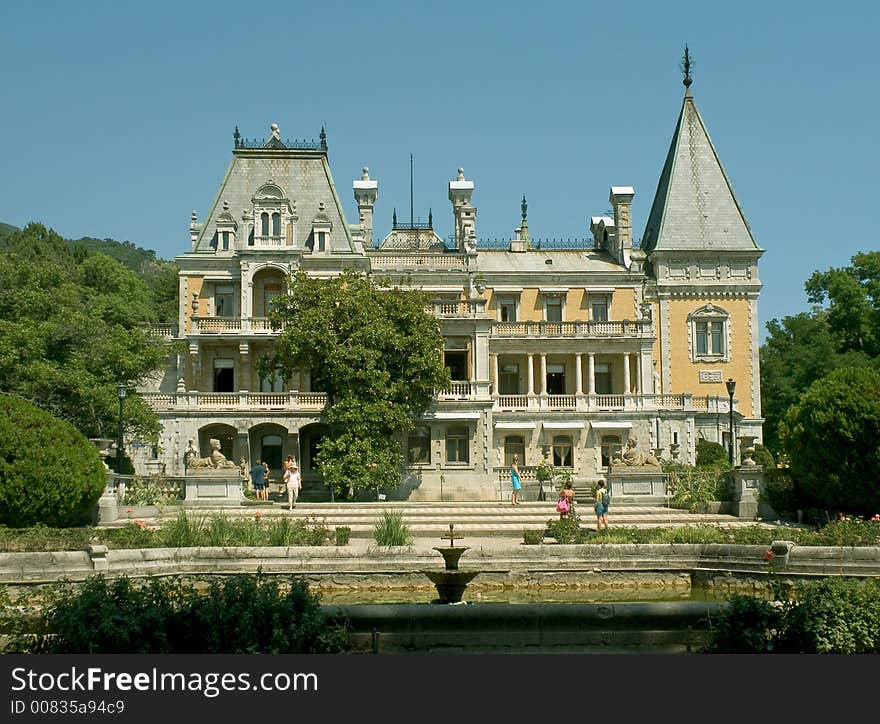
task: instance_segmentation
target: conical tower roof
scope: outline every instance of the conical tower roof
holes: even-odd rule
[[[642,241],[642,247],[646,252],[670,250],[676,251],[723,250],[735,251],[760,250],[753,236],[704,124],[703,120],[688,89],[686,93],[671,144],[658,185]]]

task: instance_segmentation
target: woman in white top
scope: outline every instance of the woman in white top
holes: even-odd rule
[[[289,506],[291,511],[295,506],[299,491],[301,488],[301,476],[297,465],[292,456],[289,455],[285,461],[284,468],[284,480],[286,484]]]

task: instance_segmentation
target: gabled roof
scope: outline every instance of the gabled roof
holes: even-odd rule
[[[694,251],[705,250],[759,250],[692,97],[688,92],[685,97],[669,151],[662,171],[641,245],[646,252],[658,250]]]

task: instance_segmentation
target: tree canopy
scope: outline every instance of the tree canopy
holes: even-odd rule
[[[851,266],[815,272],[805,284],[808,299],[815,307],[809,312],[770,321],[767,325],[769,335],[760,352],[762,411],[765,418],[764,441],[768,448],[777,455],[783,451],[778,428],[787,411],[812,384],[834,370],[842,368],[865,367],[880,369],[880,251],[854,255]]]
[[[812,384],[787,413],[780,432],[791,459],[791,469],[804,494],[815,506],[862,514],[872,515],[880,511],[880,384],[880,374],[865,368],[841,368]]]
[[[280,370],[287,378],[297,369],[310,369],[313,390],[327,392],[329,401],[326,416],[330,430],[316,458],[326,482],[340,495],[351,489],[398,487],[402,460],[400,434],[413,428],[413,418],[424,413],[432,402],[436,391],[449,384],[449,374],[442,361],[443,341],[437,320],[424,310],[430,298],[423,293],[394,286],[379,286],[370,279],[348,271],[333,279],[313,279],[300,271],[291,277],[289,294],[276,299],[270,316],[273,326],[282,330],[273,355],[260,361],[261,375]]]
[[[149,335],[142,325],[157,321],[155,299],[142,277],[106,255],[77,253],[60,235],[34,222],[9,237],[5,251],[0,257],[0,391],[17,394],[57,417],[69,421],[86,437],[115,437],[118,418],[117,383],[134,386],[165,363],[169,349],[162,341]],[[128,433],[144,439],[155,439],[160,425],[154,412],[134,393],[125,399],[124,418]]]

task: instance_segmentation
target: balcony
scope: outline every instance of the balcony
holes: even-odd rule
[[[292,391],[281,393],[253,393],[249,392],[217,393],[184,392],[180,393],[148,393],[143,395],[143,399],[157,411],[168,410],[198,410],[202,409],[248,411],[321,411],[327,404],[327,393],[315,392],[300,392]]]
[[[215,335],[219,334],[242,335],[267,335],[278,334],[279,330],[273,330],[268,318],[262,317],[243,318],[227,317],[191,317],[190,335]]]
[[[485,319],[486,315],[485,310],[486,300],[478,299],[480,300],[469,301],[447,302],[437,301],[425,308],[426,312],[440,319],[468,319],[481,318]]]
[[[689,393],[680,394],[634,394],[524,395],[495,395],[493,407],[494,411],[579,411],[586,412],[603,411],[688,410],[698,412],[728,413],[728,398],[716,396],[708,396],[696,397]]]
[[[493,338],[594,338],[598,339],[619,338],[631,339],[636,338],[651,338],[655,335],[651,320],[637,320],[635,321],[581,321],[559,322],[538,321],[510,322],[494,322],[490,334]]]

